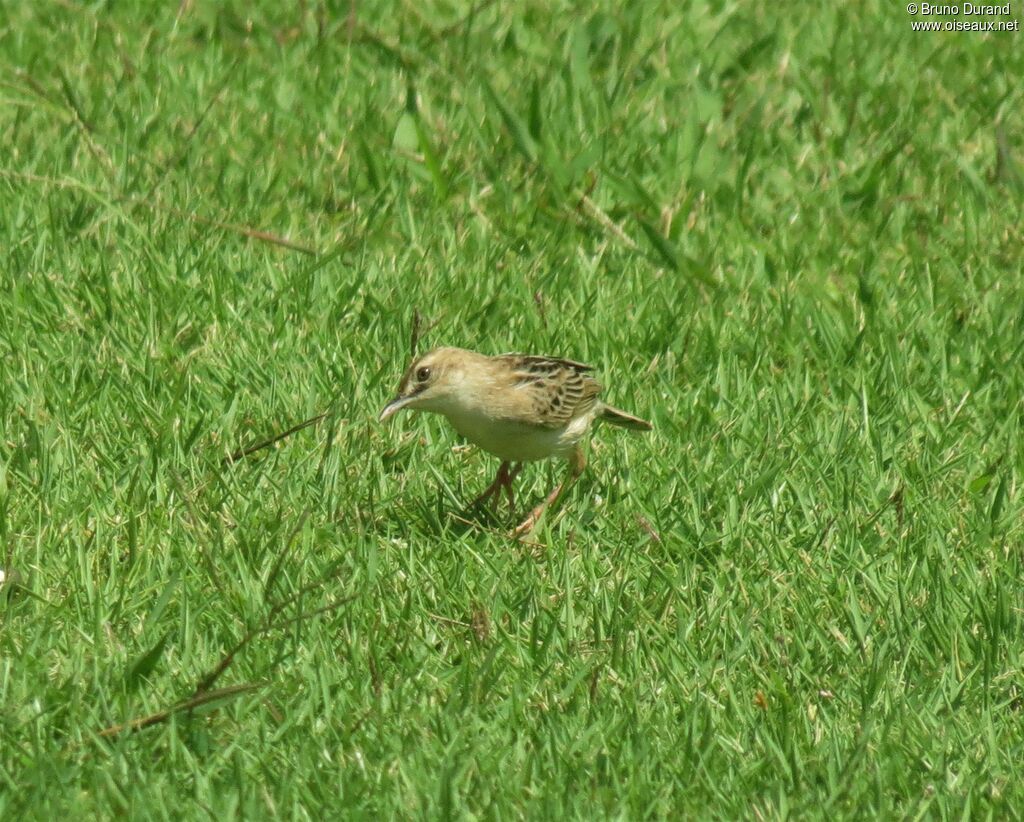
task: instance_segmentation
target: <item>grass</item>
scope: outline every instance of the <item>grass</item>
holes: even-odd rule
[[[913,33],[903,6],[784,8],[720,4],[382,4],[104,3],[7,4],[0,14],[0,555],[21,580],[0,601],[0,813],[6,818],[182,817],[596,818],[1005,817],[1019,813],[1022,709],[1024,293],[1021,276],[1022,102],[1020,34]],[[465,510],[496,467],[492,457],[461,448],[439,418],[409,416],[386,428],[374,422],[406,362],[414,313],[430,328],[422,343],[553,353],[595,363],[612,401],[655,422],[647,438],[605,428],[594,436],[587,474],[527,546],[501,535],[510,522]],[[326,410],[326,420],[244,460],[224,465],[224,456]],[[537,500],[561,467],[533,466],[519,480],[522,501]]]

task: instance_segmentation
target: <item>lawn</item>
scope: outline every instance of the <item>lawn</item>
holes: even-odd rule
[[[138,2],[6,3],[0,12],[0,553],[0,809],[3,819],[154,818],[1007,818],[1024,806],[1024,526],[1024,287],[1021,238],[1024,191],[1024,52],[1020,33],[912,32],[905,4],[551,3]],[[593,363],[608,401],[653,421],[652,434],[597,428],[583,479],[525,544],[506,536],[515,518],[467,507],[492,476],[498,460],[461,444],[440,417],[401,415],[385,426],[375,420],[408,362],[415,326],[421,351],[437,345],[552,354]],[[539,500],[563,468],[533,464],[517,482],[522,506]],[[325,418],[241,459],[229,457],[323,412]]]

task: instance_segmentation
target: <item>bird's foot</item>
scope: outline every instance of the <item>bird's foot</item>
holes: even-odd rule
[[[479,495],[470,503],[469,508],[475,508],[490,501],[500,492],[501,484],[496,479]]]
[[[510,508],[514,506],[514,500],[513,481],[521,470],[522,465],[516,465],[513,469],[510,462],[502,462],[495,478],[489,486],[471,503],[469,507],[475,507],[485,502],[496,501],[500,496],[503,488],[509,501]]]
[[[514,539],[521,540],[528,536],[536,526],[544,512],[547,506],[547,502],[535,507],[527,517],[511,532],[510,536]]]
[[[583,451],[578,446],[569,459],[569,472],[566,476],[550,493],[511,533],[512,538],[521,540],[533,530],[548,507],[555,505],[559,500],[564,492],[576,481],[584,469],[586,461]]]
[[[512,531],[511,536],[516,539],[521,539],[528,535],[535,527],[548,507],[557,501],[565,489],[567,483],[563,482],[556,487],[548,496],[545,500],[535,507],[525,519]]]

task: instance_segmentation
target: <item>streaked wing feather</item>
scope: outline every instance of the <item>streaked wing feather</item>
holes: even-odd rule
[[[542,370],[549,369],[556,365],[561,366],[580,372],[588,372],[593,370],[593,366],[568,359],[517,353],[500,354],[497,358],[511,361],[525,368],[536,368]]]
[[[585,414],[592,408],[602,389],[601,385],[584,372],[592,370],[591,366],[569,360],[529,355],[511,354],[501,356],[515,372],[514,386],[531,394],[530,413],[517,421],[553,429],[565,426],[572,420]]]

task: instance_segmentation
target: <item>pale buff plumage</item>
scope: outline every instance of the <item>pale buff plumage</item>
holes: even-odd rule
[[[650,423],[603,403],[599,398],[602,386],[587,374],[592,367],[571,360],[516,354],[489,356],[458,348],[438,348],[416,359],[402,377],[397,396],[381,411],[381,422],[403,408],[440,413],[445,416],[460,435],[503,460],[494,481],[477,501],[495,498],[504,489],[512,506],[514,499],[511,483],[525,462],[560,457],[569,460],[569,474],[513,533],[519,537],[532,529],[547,505],[552,504],[582,471],[586,463],[581,441],[597,419],[636,430],[651,430]]]

